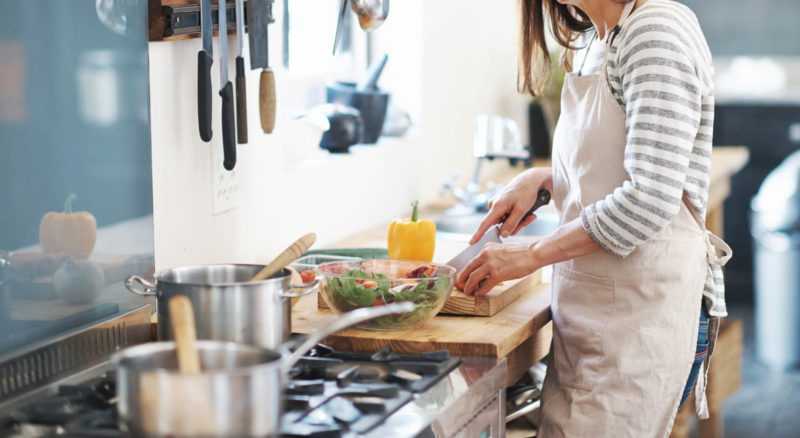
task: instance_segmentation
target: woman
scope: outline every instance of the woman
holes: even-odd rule
[[[466,292],[483,295],[499,282],[523,276],[554,263],[552,286],[553,341],[542,399],[543,418],[540,432],[543,437],[615,436],[662,437],[669,434],[677,409],[691,390],[709,346],[700,322],[726,314],[719,267],[730,257],[730,248],[705,230],[704,221],[709,181],[713,108],[713,72],[710,53],[696,19],[688,8],[671,0],[522,0],[521,88],[534,96],[548,77],[549,56],[543,31],[547,17],[556,40],[569,51],[581,47],[572,59],[580,66],[565,78],[560,116],[554,136],[552,169],[535,168],[518,175],[490,204],[490,210],[471,241],[475,242],[505,214],[509,215],[500,232],[506,238],[536,218],[519,223],[541,188],[550,190],[562,219],[559,229],[531,244],[489,244],[458,276],[458,283]],[[698,384],[698,410],[704,406],[703,384]],[[728,254],[718,258],[714,245]]]

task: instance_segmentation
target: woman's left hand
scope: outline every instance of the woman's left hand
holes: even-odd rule
[[[538,269],[533,250],[533,243],[517,244],[503,244],[491,242],[487,244],[477,256],[467,264],[463,270],[457,275],[456,283],[467,295],[484,296],[496,285],[503,281],[524,277]]]

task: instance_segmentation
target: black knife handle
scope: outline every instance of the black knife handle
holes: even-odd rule
[[[537,194],[537,198],[534,204],[524,216],[520,219],[519,223],[523,222],[530,216],[540,207],[549,203],[551,196],[549,191],[545,189],[541,189]],[[507,213],[500,219],[499,223],[504,223],[507,218],[508,218],[509,214]]]
[[[248,141],[247,112],[246,95],[246,85],[244,61],[243,57],[237,55],[236,60],[236,80],[235,84],[236,92],[236,106],[237,134],[238,144],[246,144]]]
[[[206,142],[210,141],[212,137],[212,123],[211,119],[212,113],[212,104],[211,67],[214,59],[201,49],[198,53],[198,119],[199,131],[201,139]]]
[[[231,170],[234,168],[236,161],[236,147],[234,105],[233,87],[229,80],[219,93],[222,98],[222,131],[224,159],[223,164],[226,170]]]

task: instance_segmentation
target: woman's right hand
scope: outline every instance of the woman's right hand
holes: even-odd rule
[[[519,222],[535,202],[540,189],[546,189],[552,193],[552,169],[548,167],[540,167],[526,170],[518,175],[498,194],[493,197],[488,203],[489,211],[472,237],[470,244],[476,243],[490,227],[498,223],[504,215],[509,214],[501,228],[500,233],[503,238],[513,235],[536,219],[535,213],[521,223]]]

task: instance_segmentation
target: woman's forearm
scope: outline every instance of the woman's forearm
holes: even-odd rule
[[[539,269],[544,266],[572,259],[601,250],[603,249],[593,240],[582,226],[580,217],[573,220],[561,226],[552,233],[529,245],[535,269]]]

